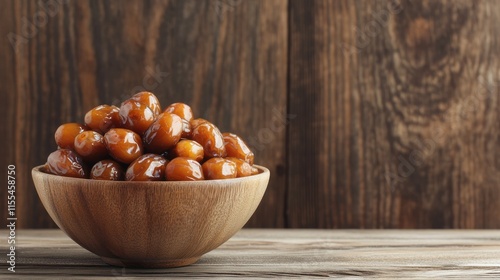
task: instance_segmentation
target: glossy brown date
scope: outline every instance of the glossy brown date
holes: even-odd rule
[[[104,142],[109,153],[111,157],[120,162],[128,164],[135,160],[143,154],[143,150],[142,141],[139,135],[131,130],[120,128],[115,128],[109,130],[104,136]]]
[[[227,157],[224,159],[226,159],[235,163],[236,165],[237,177],[244,177],[253,175],[253,167],[247,162],[241,159],[233,157]]]
[[[74,141],[76,136],[87,129],[86,127],[80,124],[76,123],[67,123],[60,125],[57,129],[54,135],[55,141],[58,146],[63,149],[74,149]]]
[[[191,130],[195,130],[193,129],[195,128],[199,125],[205,123],[210,123],[210,122],[202,118],[196,118],[198,119],[194,119],[190,121]]]
[[[106,133],[109,129],[120,126],[119,108],[115,106],[104,105],[100,105],[87,112],[84,118],[85,124],[91,129],[102,134]]]
[[[85,125],[74,123],[63,124],[59,127],[54,136],[59,149],[51,155],[45,167],[48,172],[64,176],[85,177],[101,180],[188,180],[221,179],[247,176],[259,173],[258,169],[253,166],[254,155],[245,142],[235,134],[221,132],[213,123],[201,118],[194,119],[191,107],[183,103],[172,103],[162,112],[158,98],[152,92],[142,91],[125,100],[119,107],[106,105],[97,106],[85,114]],[[87,163],[92,165],[90,172],[85,168]]]
[[[203,172],[206,179],[210,180],[217,179],[222,179],[237,178],[237,168],[235,163],[229,160],[222,158],[211,158],[202,165]]]
[[[121,181],[125,179],[123,167],[115,161],[111,160],[103,160],[96,163],[92,168],[90,174],[90,179],[101,180]]]
[[[154,123],[148,128],[144,134],[143,140],[146,150],[149,152],[160,154],[166,151],[176,145],[179,141],[181,137],[182,133],[182,121],[180,117],[174,114],[166,113],[162,113]]]
[[[174,103],[170,105],[163,112],[175,114],[182,118],[183,119],[187,120],[188,122],[192,120],[193,118],[193,113],[191,107],[186,104],[182,103]]]
[[[169,152],[169,156],[173,158],[174,157],[183,157],[190,158],[196,161],[200,162],[203,160],[204,156],[204,152],[203,148],[198,142],[191,140],[184,139],[184,140],[179,141]]]
[[[169,181],[187,181],[204,180],[204,176],[203,172],[202,167],[200,163],[190,158],[182,157],[177,157],[172,160],[167,164],[166,169],[166,179]]]
[[[134,94],[130,99],[131,99],[136,101],[147,106],[151,109],[155,116],[158,116],[161,112],[161,107],[160,103],[158,99],[153,93],[145,91]]]
[[[51,153],[48,157],[47,162],[45,166],[46,171],[52,174],[69,177],[82,178],[87,178],[87,173],[86,168],[81,157],[77,155],[74,151],[67,149],[60,149]]]
[[[184,119],[181,119],[182,123],[182,131],[181,138],[188,139],[192,138],[191,137],[191,123]]]
[[[247,161],[252,166],[254,162],[254,154],[247,145],[240,137],[235,134],[231,133],[223,133],[223,137],[228,157],[233,157],[241,159]]]
[[[161,156],[154,154],[144,154],[131,163],[128,168],[125,175],[127,181],[159,181],[165,179],[165,174],[166,164],[169,162]]]
[[[131,99],[130,99],[122,103],[120,110],[121,127],[131,130],[141,135],[144,133],[155,120],[155,115],[151,109],[148,106]]]
[[[89,163],[93,163],[106,158],[108,154],[108,152],[102,135],[94,131],[88,130],[90,131],[84,131],[79,134],[75,137],[74,144],[74,149],[76,153],[82,157],[84,161]]]
[[[204,150],[205,158],[222,157],[226,157],[226,149],[225,149],[223,137],[218,128],[211,123],[207,122],[198,125],[193,129],[191,139],[201,144]]]

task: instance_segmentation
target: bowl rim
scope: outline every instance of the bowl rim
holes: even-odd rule
[[[270,176],[270,172],[269,169],[263,166],[254,164],[253,166],[257,168],[260,172],[257,174],[244,177],[224,179],[209,180],[189,181],[170,181],[166,180],[160,181],[122,181],[100,180],[96,180],[85,178],[67,177],[44,172],[41,170],[45,165],[39,165],[32,168],[32,174],[39,174],[42,176],[50,178],[58,178],[74,180],[84,182],[89,182],[102,183],[102,185],[119,183],[143,185],[143,184],[150,185],[163,185],[166,183],[173,183],[183,185],[198,185],[211,184],[226,183],[228,184],[233,183],[237,183],[247,181],[251,179],[261,179],[260,177]]]

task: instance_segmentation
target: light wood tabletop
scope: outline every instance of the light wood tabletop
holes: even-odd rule
[[[7,231],[2,230],[1,247],[2,255],[0,279],[111,279],[115,277],[124,279],[177,277],[198,278],[210,277],[223,278],[239,277],[244,278],[262,278],[277,277],[282,278],[301,277],[305,278],[326,277],[346,277],[350,276],[365,277],[401,278],[450,277],[468,278],[487,277],[500,278],[500,230],[343,230],[269,229],[244,229],[217,249],[204,255],[197,263],[184,267],[169,269],[133,269],[108,266],[96,256],[82,248],[70,239],[61,230],[18,230],[16,234],[16,273],[9,272],[5,259]]]

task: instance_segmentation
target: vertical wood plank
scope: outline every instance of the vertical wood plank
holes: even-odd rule
[[[62,1],[47,18],[46,22],[40,25],[18,53],[14,53],[6,38],[8,32],[23,34],[24,17],[32,23],[34,15],[47,13],[38,1],[21,0],[2,2],[0,27],[2,42],[0,77],[8,84],[4,87],[9,106],[2,114],[9,122],[2,128],[13,133],[0,141],[0,145],[9,149],[2,151],[1,167],[15,161],[18,167],[18,205],[19,227],[53,227],[54,225],[40,203],[32,183],[30,171],[33,166],[44,163],[49,153],[56,149],[53,134],[58,125],[65,122],[82,122],[86,111],[99,104],[118,104],[139,90],[149,90],[156,93],[164,106],[174,102],[184,102],[191,104],[196,115],[213,121],[224,131],[232,131],[247,139],[256,150],[256,163],[269,167],[273,173],[264,201],[248,225],[263,227],[284,226],[285,167],[285,127],[268,134],[270,121],[276,115],[282,119],[286,114],[287,32],[287,4],[286,0],[270,1],[251,0],[177,1]],[[5,192],[1,192],[1,206],[6,201]]]
[[[15,105],[16,95],[16,73],[12,67],[15,53],[9,42],[8,37],[9,33],[16,28],[14,20],[11,16],[14,12],[15,7],[13,1],[5,1],[0,12],[0,18],[3,19],[0,25],[0,32],[3,36],[2,44],[0,44],[0,75],[4,81],[1,96],[7,106],[2,107],[0,111],[0,118],[4,121],[0,127],[0,134],[3,136],[1,141],[3,147],[0,151],[1,173],[0,179],[4,182],[7,182],[7,166],[14,163],[15,153],[17,145],[16,140],[16,109]],[[0,192],[0,205],[1,209],[0,214],[1,218],[4,222],[8,216],[7,209],[7,187],[4,183],[4,187]]]
[[[491,1],[310,1],[290,0],[290,112],[297,115],[296,121],[290,123],[289,140],[289,161],[288,222],[291,227],[360,228],[494,228],[500,226],[500,208],[494,204],[500,199],[498,154],[499,100],[498,96],[500,53],[498,34],[499,29],[500,3]]]

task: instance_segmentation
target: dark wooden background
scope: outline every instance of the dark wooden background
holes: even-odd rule
[[[500,78],[500,1],[378,1],[322,0],[104,1],[41,0],[48,5],[46,10],[37,1],[0,0],[0,74],[2,101],[0,136],[2,180],[6,181],[7,164],[15,164],[17,168],[17,196],[18,226],[27,228],[55,226],[43,208],[34,189],[30,174],[31,167],[44,163],[48,154],[55,149],[53,134],[59,123],[81,121],[86,111],[101,103],[116,104],[140,89],[154,91],[164,106],[176,101],[190,103],[198,116],[210,119],[224,131],[232,131],[246,138],[254,148],[258,163],[269,167],[273,175],[267,193],[248,227],[388,228],[500,228],[499,94]],[[1,218],[6,218],[6,182],[0,200]]]

